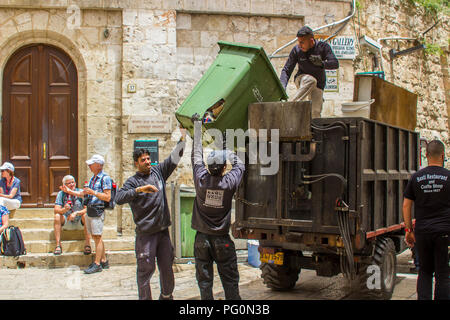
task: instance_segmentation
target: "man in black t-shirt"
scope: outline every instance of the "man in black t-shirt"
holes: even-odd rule
[[[435,278],[435,289],[434,296],[436,300],[450,299],[450,272],[448,251],[450,231],[450,171],[443,167],[445,152],[444,144],[436,139],[427,144],[427,152],[428,166],[415,173],[411,178],[404,193],[403,214],[406,230],[405,239],[410,247],[416,246],[419,259],[419,272],[417,286],[418,300],[432,300],[432,287],[433,273]],[[411,210],[413,203],[416,222],[414,232],[412,228]]]

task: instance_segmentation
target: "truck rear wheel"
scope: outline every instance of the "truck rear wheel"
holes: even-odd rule
[[[259,266],[262,271],[261,277],[268,288],[279,291],[284,291],[291,290],[295,285],[298,279],[301,268],[299,267],[290,266],[288,263],[281,266],[267,263],[263,263]]]
[[[372,264],[361,265],[358,274],[359,287],[364,296],[377,299],[391,299],[394,290],[396,279],[396,252],[394,242],[389,238],[382,237],[376,240],[374,254],[372,258]]]

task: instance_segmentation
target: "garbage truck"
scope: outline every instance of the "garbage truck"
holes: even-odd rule
[[[258,240],[263,281],[268,287],[277,290],[289,290],[295,286],[302,269],[314,269],[318,276],[329,277],[343,273],[353,288],[377,298],[389,299],[394,289],[396,278],[396,255],[405,249],[402,210],[403,191],[411,175],[419,169],[419,134],[414,131],[362,117],[319,118],[311,119],[311,101],[287,102],[287,95],[262,47],[219,41],[220,50],[218,56],[177,111],[177,120],[193,135],[192,114],[197,113],[202,116],[204,134],[213,127],[223,133],[228,129],[241,129],[247,132],[266,132],[265,138],[250,147],[251,139],[247,139],[244,151],[240,150],[246,169],[235,198],[235,221],[231,227],[234,238]],[[270,154],[270,158],[276,162],[276,170],[267,170],[267,159],[259,156],[262,149]]]
[[[279,129],[278,142],[269,140],[267,144],[279,143],[279,171],[273,175],[261,175],[262,163],[246,164],[246,170],[236,197],[236,219],[232,229],[235,238],[259,240],[259,247],[262,275],[266,286],[276,290],[289,290],[295,286],[302,268],[316,270],[317,275],[330,277],[342,273],[349,280],[352,290],[357,290],[367,297],[389,299],[392,295],[396,280],[396,255],[406,249],[402,213],[403,192],[411,175],[418,170],[419,158],[419,133],[365,118],[308,118],[311,102],[273,102],[251,104],[248,109],[249,127],[256,130],[265,129]],[[301,136],[293,133],[301,130],[292,130],[293,125],[303,131]]]

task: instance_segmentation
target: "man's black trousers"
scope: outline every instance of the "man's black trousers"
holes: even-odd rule
[[[213,300],[213,282],[214,278],[213,269],[213,262],[216,262],[219,274],[225,294],[226,300],[240,300],[239,289],[238,285],[239,281],[239,275],[237,265],[237,259],[235,246],[229,235],[208,235],[197,231],[195,239],[194,251],[196,270],[196,276],[198,283],[202,300]]]
[[[152,298],[150,284],[150,280],[156,268],[155,258],[157,261],[160,277],[161,295],[170,296],[174,289],[174,275],[172,267],[174,259],[173,248],[169,235],[168,228],[164,230],[151,235],[143,234],[136,235],[136,242],[135,247],[137,262],[137,279],[139,299],[142,300],[151,300]]]
[[[449,234],[444,234],[433,233],[429,234],[415,234],[417,251],[419,258],[419,271],[417,285],[418,300],[432,300],[432,284],[433,276],[434,274],[435,281],[434,300],[446,300],[450,299],[450,277],[449,254],[448,250],[449,242]]]

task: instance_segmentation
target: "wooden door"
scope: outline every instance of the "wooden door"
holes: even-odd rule
[[[24,47],[15,52],[6,65],[3,74],[2,152],[2,161],[8,161],[13,163],[16,169],[15,174],[21,181],[22,207],[49,207],[53,206],[63,175],[70,174],[77,178],[77,138],[78,134],[77,123],[77,73],[75,65],[68,55],[54,47],[42,44],[37,44]]]

